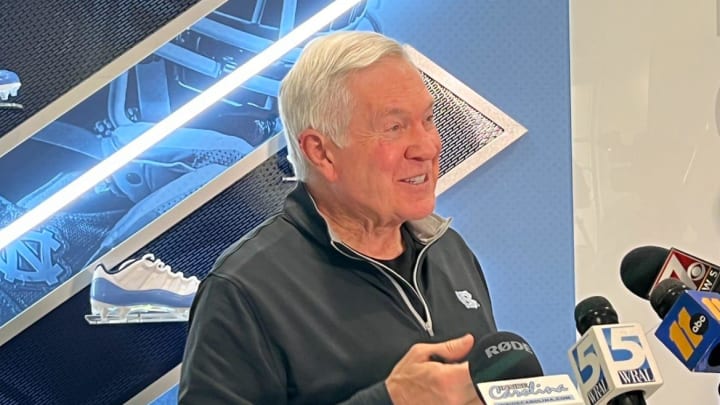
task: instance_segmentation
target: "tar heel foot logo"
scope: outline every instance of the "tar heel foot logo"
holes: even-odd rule
[[[513,405],[536,404],[580,405],[584,403],[569,377],[565,375],[548,376],[481,383],[477,383],[477,388],[486,404],[491,405]]]
[[[19,77],[15,72],[8,70],[0,69],[0,109],[21,109],[23,108],[22,104],[10,101],[9,101],[12,97],[16,97],[21,86],[21,82]]]
[[[459,301],[468,309],[478,309],[480,306],[478,302],[473,298],[471,293],[466,290],[460,291],[455,291],[455,294]]]

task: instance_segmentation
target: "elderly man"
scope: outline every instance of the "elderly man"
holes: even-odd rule
[[[281,85],[280,106],[290,158],[300,182],[288,197],[283,210],[229,248],[200,287],[193,306],[180,386],[180,403],[275,404],[457,404],[480,403],[470,378],[466,358],[475,338],[496,330],[485,280],[476,258],[458,234],[449,227],[449,221],[433,214],[441,141],[433,120],[433,100],[412,62],[398,43],[375,32],[342,32],[311,41]]]

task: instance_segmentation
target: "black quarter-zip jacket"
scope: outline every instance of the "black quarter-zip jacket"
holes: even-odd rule
[[[459,235],[449,227],[449,222],[435,215],[406,223],[414,238],[422,244],[411,284],[373,259],[361,255],[334,239],[303,184],[299,185],[287,198],[283,211],[271,218],[226,250],[199,288],[191,310],[189,333],[181,375],[179,401],[183,404],[391,404],[384,382],[394,366],[414,343],[441,342],[470,332],[477,339],[496,330],[487,286],[478,261]],[[412,303],[423,306],[425,314],[418,313]]]

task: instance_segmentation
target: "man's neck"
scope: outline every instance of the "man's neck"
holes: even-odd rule
[[[385,260],[393,259],[400,255],[403,251],[402,236],[401,237],[400,225],[392,226],[377,226],[369,221],[365,223],[354,223],[347,220],[348,218],[338,217],[329,212],[325,212],[319,207],[320,211],[334,235],[341,240],[344,244],[365,255],[376,259]]]
[[[402,223],[383,223],[378,219],[359,214],[357,210],[349,209],[343,209],[342,205],[333,203],[331,193],[326,193],[308,185],[308,191],[313,199],[320,213],[324,218],[334,237],[358,252],[375,259],[386,260],[394,259],[403,252],[401,229]]]

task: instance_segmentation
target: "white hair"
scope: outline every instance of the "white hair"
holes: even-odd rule
[[[346,78],[351,73],[369,66],[384,57],[397,56],[413,64],[410,58],[401,45],[395,40],[374,32],[352,31],[334,33],[314,39],[304,49],[300,57],[282,81],[279,93],[279,109],[288,148],[288,158],[294,168],[296,177],[300,180],[305,180],[307,173],[307,161],[299,145],[299,134],[309,128],[315,129],[332,140],[337,145],[341,147],[345,145],[345,132],[349,123],[353,104],[352,96],[346,87]]]

